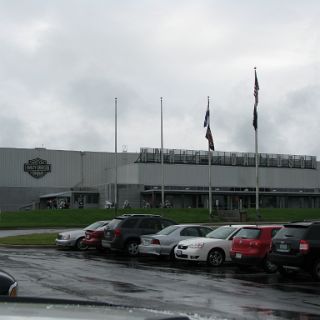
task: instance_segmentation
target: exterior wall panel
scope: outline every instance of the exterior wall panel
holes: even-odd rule
[[[39,196],[50,193],[66,191],[83,187],[99,189],[101,195],[99,204],[103,207],[103,202],[110,199],[114,193],[115,153],[99,152],[90,152],[38,149],[24,149],[0,148],[0,210],[15,210],[38,200]],[[320,166],[318,161],[316,169],[308,169],[268,167],[259,167],[260,188],[267,188],[274,189],[283,198],[265,198],[265,203],[275,203],[279,206],[300,206],[307,205],[313,207],[320,207]],[[119,207],[127,199],[132,206],[140,206],[141,193],[145,190],[145,186],[162,186],[162,169],[160,163],[136,163],[140,153],[131,153],[123,152],[118,154]],[[203,197],[208,184],[208,166],[197,164],[164,164],[165,187],[183,187],[199,187]],[[255,167],[229,165],[229,166],[216,165],[211,168],[212,186],[222,188],[255,188]],[[24,164],[35,158],[40,158],[47,161],[51,166],[51,172],[38,179],[33,177],[28,173],[24,171]],[[181,194],[173,200],[182,206],[190,205],[192,198]],[[285,189],[295,189],[296,195],[291,194],[290,199],[283,196]],[[300,198],[299,189],[306,189],[302,192],[311,192]],[[233,202],[230,197],[225,202]],[[197,202],[206,201],[199,198]],[[254,201],[250,197],[248,203]],[[174,196],[167,194],[168,198]],[[315,199],[307,199],[308,196]],[[192,192],[198,191],[195,188]]]
[[[259,177],[260,187],[271,188],[319,188],[319,174],[317,170],[309,169],[265,168],[259,168]],[[208,183],[208,167],[199,165],[165,165],[165,185],[182,186],[206,186]],[[255,168],[249,167],[211,166],[212,185],[222,187],[255,187]],[[141,166],[140,171],[140,175],[141,183],[147,185],[161,185],[162,181],[162,173],[160,164],[138,164]]]

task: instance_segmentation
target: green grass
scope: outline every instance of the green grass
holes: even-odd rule
[[[97,220],[109,220],[115,218],[115,211],[112,209],[70,209],[66,210],[45,210],[13,212],[2,212],[0,218],[0,229],[11,228],[58,227],[83,227]],[[118,215],[125,213],[149,213],[158,214],[174,220],[179,223],[184,222],[209,222],[208,211],[205,209],[129,209],[131,210],[118,209]]]
[[[320,219],[320,209],[285,209],[276,208],[272,209],[261,209],[260,212],[263,221],[280,222],[299,221],[307,219]],[[255,221],[256,214],[255,213],[255,209],[248,209],[248,217],[249,221]]]
[[[59,228],[84,227],[98,220],[111,220],[115,215],[114,209],[70,209],[68,210],[43,210],[31,211],[9,212],[2,212],[0,216],[0,229],[21,228],[46,228],[55,227]],[[215,217],[212,221],[209,217],[207,209],[157,209],[122,209],[118,210],[118,215],[125,213],[151,213],[158,214],[175,221],[178,223],[199,223],[222,222],[221,220]],[[279,221],[283,222],[288,221],[308,219],[320,219],[320,209],[261,209],[260,212],[262,217],[262,221],[269,221],[274,222]],[[254,209],[248,209],[248,221],[253,222],[256,220]]]
[[[58,233],[45,233],[41,234],[22,235],[18,236],[12,236],[1,238],[0,239],[0,245],[54,245],[57,234]]]

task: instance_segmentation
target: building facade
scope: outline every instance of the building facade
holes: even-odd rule
[[[99,152],[52,150],[42,148],[28,149],[0,148],[0,210],[5,211],[13,211],[26,209],[70,207],[83,208],[98,207],[103,208],[108,203],[114,202],[115,188],[115,153]],[[164,166],[161,166],[161,149],[141,148],[139,153],[122,152],[117,155],[117,175],[118,205],[122,206],[125,202],[136,208],[147,206],[156,207],[160,206],[162,181],[164,181],[165,199],[174,207],[208,207],[208,152],[171,149],[164,149]],[[320,175],[319,164],[315,156],[305,156],[270,154],[259,154],[259,207],[299,208],[320,208]],[[225,209],[247,208],[255,207],[255,155],[251,153],[218,152],[214,151],[211,160],[211,173],[213,205]]]

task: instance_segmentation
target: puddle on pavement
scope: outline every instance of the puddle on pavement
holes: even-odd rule
[[[115,291],[129,293],[145,292],[148,291],[144,289],[135,285],[129,283],[113,281],[109,281],[113,286]]]
[[[303,312],[299,312],[284,310],[280,310],[264,308],[252,307],[243,307],[244,312],[248,312],[251,314],[256,315],[257,320],[261,318],[265,319],[270,318],[282,319],[299,320],[319,320],[320,315],[319,314],[315,314]]]

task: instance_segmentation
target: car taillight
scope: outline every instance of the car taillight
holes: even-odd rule
[[[300,253],[304,254],[308,253],[309,249],[309,242],[305,240],[300,240],[300,244],[299,247]]]
[[[251,241],[249,244],[250,247],[259,247],[260,246],[260,242],[258,241]]]
[[[114,233],[115,237],[120,237],[121,235],[121,230],[117,228],[114,230]]]
[[[158,245],[160,245],[160,241],[157,239],[152,239],[151,244]]]

